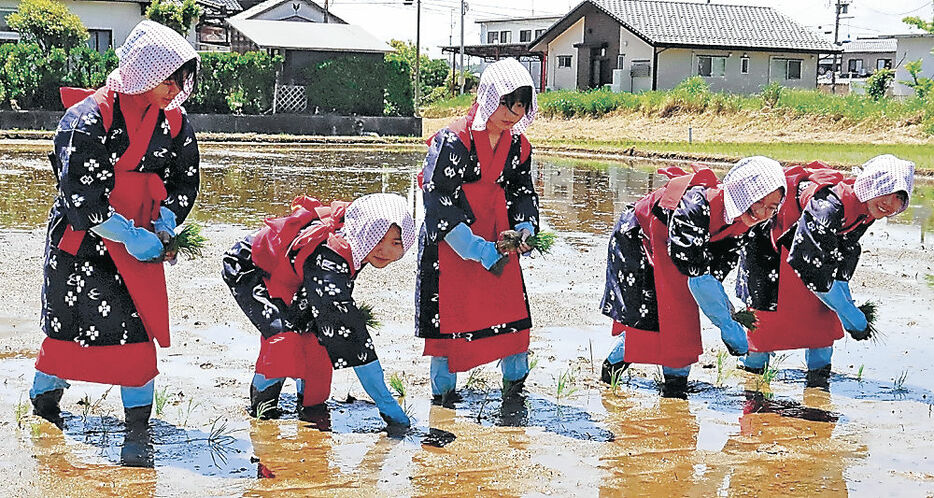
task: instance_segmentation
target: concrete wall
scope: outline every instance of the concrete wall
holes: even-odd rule
[[[547,55],[547,87],[554,90],[563,89],[577,89],[577,49],[572,46],[583,41],[585,19],[582,18],[548,44]],[[572,56],[571,67],[558,68],[558,56]]]
[[[60,0],[70,11],[78,16],[87,29],[112,30],[112,42],[115,47],[121,46],[134,26],[145,19],[145,5],[133,2],[84,1],[66,0]],[[0,0],[0,9],[17,9],[20,2],[16,0]],[[196,35],[193,28],[187,38],[193,46],[196,42]]]
[[[658,62],[657,90],[671,89],[683,80],[698,74],[698,55],[727,56],[725,77],[703,77],[710,85],[712,91],[742,94],[750,94],[760,92],[763,87],[772,81],[777,81],[785,87],[816,89],[817,55],[758,51],[739,51],[696,49],[668,49],[659,51]],[[802,63],[800,80],[779,79],[770,69],[771,61],[777,58],[800,59]],[[744,53],[749,57],[749,74],[740,74],[741,60]]]
[[[914,95],[914,90],[907,86],[898,82],[901,81],[911,81],[911,77],[904,67],[904,63],[921,59],[922,61],[922,70],[919,76],[934,77],[934,56],[931,52],[934,47],[934,36],[928,35],[929,36],[906,38],[898,38],[896,54],[896,61],[902,61],[896,70],[895,84],[893,86],[893,95],[904,97]]]
[[[330,136],[337,135],[349,136],[373,133],[383,136],[422,136],[422,118],[412,117],[360,117],[329,115],[297,115],[285,114],[252,116],[190,114],[189,118],[197,132],[320,135]],[[0,129],[45,130],[54,130],[63,113],[56,111],[32,111],[28,112],[0,111]]]

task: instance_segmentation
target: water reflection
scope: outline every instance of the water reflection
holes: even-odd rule
[[[296,195],[311,193],[322,199],[346,199],[373,192],[391,192],[406,195],[415,208],[421,203],[413,194],[414,177],[423,162],[423,152],[388,149],[357,149],[311,146],[254,147],[238,145],[226,148],[206,147],[202,152],[202,192],[193,215],[194,219],[209,223],[232,223],[253,225],[258,218],[282,212]],[[664,183],[664,178],[654,173],[656,169],[673,163],[642,160],[604,161],[537,156],[533,166],[536,186],[542,197],[541,203],[544,220],[558,232],[606,234],[611,230],[621,209]],[[0,154],[0,227],[35,228],[43,225],[55,192],[55,184],[43,150],[30,148]],[[934,184],[918,182],[911,208],[898,217],[896,221],[923,226],[927,229],[934,226]]]

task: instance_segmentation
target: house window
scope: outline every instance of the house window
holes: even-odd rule
[[[535,37],[536,39],[540,37],[544,32],[546,30],[542,29],[536,29],[535,32]]]
[[[617,64],[616,68],[619,69],[623,69],[625,64],[625,54],[619,54],[617,58]]]
[[[891,69],[892,67],[892,59],[877,59],[876,64],[876,69]]]
[[[511,43],[511,31],[501,31],[500,34],[500,43],[507,44],[507,43]]]
[[[698,56],[698,75],[706,77],[724,77],[725,75],[726,57],[722,56]]]
[[[740,70],[741,74],[749,74],[749,65],[750,61],[749,57],[742,57],[740,61],[741,62],[741,66]]]
[[[0,32],[11,32],[13,31],[8,25],[6,21],[7,16],[16,12],[16,10],[10,9],[0,9]]]
[[[771,61],[770,74],[771,72],[771,80],[797,80],[801,79],[802,65],[802,59],[773,58]]]
[[[848,72],[852,74],[858,74],[862,73],[863,67],[863,59],[850,59],[848,62]]]
[[[94,29],[88,29],[89,37],[86,44],[91,48],[101,53],[105,52],[112,47],[112,30]]]
[[[489,44],[494,44],[499,42],[499,32],[497,31],[490,31],[489,33],[488,31],[487,42]]]
[[[531,40],[532,31],[530,30],[520,30],[520,42],[525,43],[530,42]]]
[[[572,65],[572,56],[568,55],[564,55],[562,56],[557,56],[558,68],[570,68]]]

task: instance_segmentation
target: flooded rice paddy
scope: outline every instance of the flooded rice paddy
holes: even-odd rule
[[[0,390],[0,465],[3,495],[242,496],[606,495],[723,496],[746,495],[934,495],[934,370],[929,362],[934,355],[934,253],[923,235],[934,222],[934,186],[920,181],[911,208],[891,223],[877,223],[864,239],[864,253],[853,286],[855,299],[879,301],[882,343],[838,341],[829,392],[804,387],[803,353],[795,351],[782,358],[772,381],[736,370],[711,324],[704,322],[705,354],[694,368],[688,400],[659,398],[656,367],[637,366],[613,389],[598,382],[600,364],[611,344],[609,321],[597,310],[603,283],[606,238],[623,206],[664,182],[652,172],[663,163],[586,161],[537,156],[534,173],[541,200],[543,223],[561,237],[551,255],[524,260],[534,323],[532,334],[533,367],[525,396],[503,402],[497,365],[488,365],[458,379],[463,398],[453,409],[429,405],[428,364],[413,333],[414,251],[385,271],[362,271],[354,295],[374,305],[383,325],[374,338],[385,371],[399,375],[407,389],[402,404],[416,420],[410,432],[390,435],[350,371],[336,371],[328,411],[310,423],[296,419],[293,383],[287,382],[279,405],[285,413],[281,420],[254,421],[244,412],[259,337],[236,307],[219,278],[219,255],[268,215],[282,213],[297,194],[346,199],[376,191],[400,193],[418,207],[414,179],[423,151],[269,145],[203,147],[202,190],[193,218],[204,224],[211,243],[203,259],[182,262],[168,270],[174,346],[161,351],[153,429],[154,469],[120,467],[124,430],[118,391],[77,381],[65,394],[66,428],[63,432],[27,413],[33,359],[42,336],[37,326],[44,224],[55,187],[44,156],[47,144],[0,144],[0,294],[0,361],[5,375]]]

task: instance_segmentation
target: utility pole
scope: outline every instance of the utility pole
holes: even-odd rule
[[[416,0],[416,7],[417,12],[416,17],[416,36],[415,81],[415,103],[416,113],[417,115],[420,99],[420,22],[421,0]]]
[[[325,9],[324,18],[324,23],[328,23],[329,21],[329,0],[325,0],[324,5],[324,11]]]
[[[460,95],[463,95],[465,90],[465,79],[464,56],[464,17],[468,7],[465,0],[461,0],[460,21],[460,43],[459,62],[460,72],[459,76],[460,82]]]
[[[838,49],[839,37],[839,28],[841,9],[841,0],[836,0],[835,11],[834,43],[834,50]],[[833,57],[833,61],[831,75],[832,84],[831,89],[832,93],[836,94],[836,78],[837,68],[838,52],[834,52]]]
[[[455,95],[455,87],[456,85],[455,80],[456,70],[455,61],[455,57],[452,50],[451,56],[451,60],[450,64],[451,68],[451,75],[450,96],[452,99]],[[449,47],[453,46],[453,30],[455,25],[454,16],[454,12],[453,7],[450,11],[449,36]]]

